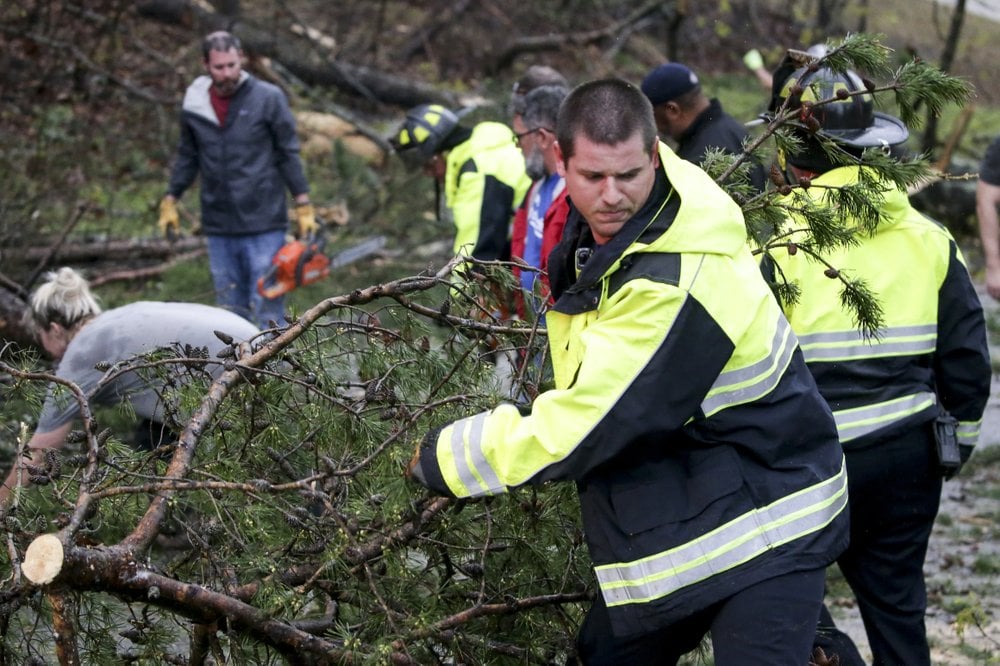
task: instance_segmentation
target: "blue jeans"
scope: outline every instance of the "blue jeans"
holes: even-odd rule
[[[257,292],[257,279],[268,271],[273,257],[285,243],[285,231],[274,231],[259,234],[236,236],[225,236],[211,235],[207,236],[210,269],[216,294],[216,301],[219,306],[232,311],[263,329],[269,327],[268,321],[272,320],[284,326],[284,296],[268,300]]]

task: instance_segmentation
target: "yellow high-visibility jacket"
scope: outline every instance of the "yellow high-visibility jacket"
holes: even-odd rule
[[[514,135],[508,126],[496,122],[481,122],[474,127],[469,138],[448,151],[444,185],[445,201],[456,229],[453,251],[484,260],[505,259],[509,249],[510,230],[514,214],[530,185],[530,179],[526,174],[523,154],[513,141]]]
[[[748,249],[741,209],[701,170],[660,145],[661,167],[650,199],[610,242],[598,248],[576,209],[571,211],[562,248],[550,256],[550,270],[575,272],[572,259],[591,253],[576,275],[554,276],[553,286],[566,284],[547,320],[556,387],[538,396],[529,415],[508,404],[451,424],[425,438],[415,475],[431,488],[448,496],[480,496],[504,492],[509,487],[554,479],[577,482],[586,535],[597,578],[616,634],[627,637],[656,630],[756,583],[783,573],[825,567],[844,549],[847,539],[847,482],[833,419],[806,367],[794,335]]]
[[[802,293],[797,304],[785,306],[785,313],[798,336],[805,357],[821,391],[834,412],[842,445],[846,451],[871,446],[926,424],[944,409],[959,420],[958,443],[973,447],[978,440],[981,420],[990,392],[991,369],[983,311],[961,254],[949,230],[913,209],[905,192],[887,184],[883,190],[880,221],[872,235],[860,234],[858,244],[822,254],[825,261],[854,278],[864,280],[880,301],[885,322],[875,338],[867,339],[859,332],[850,311],[840,306],[840,281],[827,278],[822,266],[800,251],[790,256],[785,248],[775,251],[771,257],[788,280],[797,283]],[[790,194],[824,204],[832,188],[856,185],[864,167],[840,167],[813,179],[811,188]],[[808,224],[802,219],[788,221],[798,231],[792,240],[808,241]],[[792,208],[800,207],[793,197]]]

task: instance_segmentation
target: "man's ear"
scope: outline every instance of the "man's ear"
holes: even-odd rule
[[[651,150],[653,166],[657,170],[660,166],[659,146],[660,140],[658,136],[654,136]]]
[[[565,178],[566,174],[566,168],[561,147],[558,140],[554,140],[553,144],[556,161],[556,170],[559,175]]]

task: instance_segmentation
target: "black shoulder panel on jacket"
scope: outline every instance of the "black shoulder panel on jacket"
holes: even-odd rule
[[[681,255],[677,253],[640,253],[626,256],[621,262],[619,269],[609,277],[608,295],[616,293],[624,284],[631,280],[641,278],[665,284],[678,285],[681,267]]]
[[[510,259],[510,250],[509,231],[513,208],[514,190],[511,186],[501,181],[492,175],[486,175],[481,203],[479,236],[472,254],[476,259],[506,261]]]
[[[470,173],[476,173],[478,169],[474,159],[467,159],[461,166],[459,170],[459,179],[463,174]]]

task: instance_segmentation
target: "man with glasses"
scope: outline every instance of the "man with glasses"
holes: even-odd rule
[[[560,240],[569,209],[564,180],[557,169],[555,125],[560,105],[569,91],[567,87],[555,85],[545,85],[531,90],[524,98],[521,113],[515,115],[512,121],[516,142],[524,156],[526,171],[533,183],[514,219],[511,244],[511,253],[514,260],[523,262],[529,269],[515,265],[514,270],[522,289],[523,298],[516,299],[518,314],[522,317],[538,314],[549,301],[549,284],[546,272],[548,255]]]

